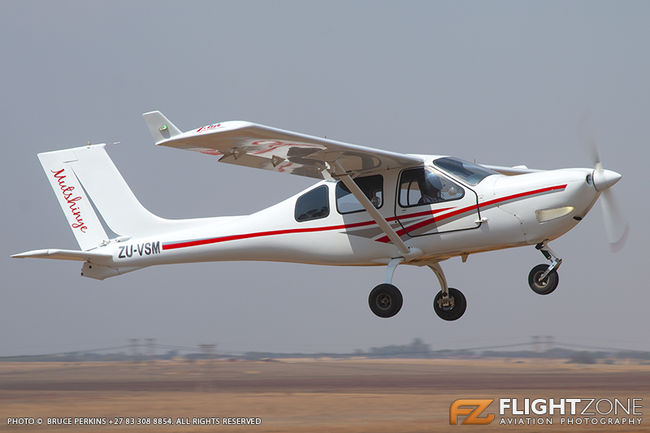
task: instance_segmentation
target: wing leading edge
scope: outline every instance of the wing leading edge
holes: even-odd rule
[[[361,146],[279,129],[246,121],[228,121],[205,126],[178,134],[175,126],[172,134],[165,134],[172,128],[170,123],[160,112],[154,111],[143,115],[157,145],[195,151],[218,157],[220,162],[287,173],[320,179],[329,179],[334,162],[338,162],[343,169],[352,176],[395,168],[410,167],[420,165],[424,162],[420,157]]]

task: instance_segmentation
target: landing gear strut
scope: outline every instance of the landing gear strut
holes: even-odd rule
[[[464,314],[467,305],[465,296],[457,289],[448,287],[446,279],[441,267],[438,263],[428,265],[438,278],[442,290],[436,294],[433,303],[434,312],[442,319],[448,321],[453,321],[458,319]]]
[[[392,259],[388,264],[384,283],[377,286],[371,291],[368,302],[371,310],[374,314],[382,318],[387,318],[395,316],[400,310],[403,304],[403,298],[399,289],[392,284],[392,280],[395,268],[405,260],[401,257]],[[458,319],[465,313],[467,304],[465,296],[458,290],[454,288],[449,288],[443,271],[438,262],[426,264],[435,274],[440,284],[441,290],[436,295],[433,302],[433,308],[437,315],[444,320],[449,321],[453,321]]]
[[[403,302],[403,298],[399,289],[391,283],[395,269],[404,259],[400,257],[392,259],[388,264],[384,283],[377,286],[372,290],[369,296],[369,306],[372,312],[379,317],[384,318],[390,318],[397,314],[401,309]]]
[[[528,276],[529,287],[536,293],[542,295],[546,295],[551,293],[557,288],[559,281],[559,277],[557,271],[562,262],[562,259],[558,258],[545,241],[541,243],[537,244],[535,248],[538,249],[551,264],[547,265],[541,264],[533,267]]]

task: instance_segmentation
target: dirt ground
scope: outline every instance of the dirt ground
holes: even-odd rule
[[[564,360],[511,359],[505,360],[377,360],[359,359],[339,360],[327,359],[287,360],[268,361],[183,361],[54,363],[0,363],[0,431],[51,432],[83,431],[88,432],[244,432],[368,432],[511,431],[548,432],[569,431],[598,432],[603,431],[650,432],[650,366],[633,363],[586,365],[567,364]],[[449,425],[449,407],[454,400],[464,398],[516,398],[596,398],[615,399],[641,398],[643,424],[634,426],[594,425],[562,425],[557,414],[553,419],[553,425],[499,425],[498,401],[493,402],[483,415],[493,412],[496,416],[494,423],[485,426]],[[223,425],[223,418],[252,418],[257,425]],[[48,425],[48,418],[61,422],[72,422],[72,425]],[[172,425],[154,425],[159,419],[168,420]],[[79,425],[96,420],[104,425]],[[206,420],[220,424],[192,424]]]

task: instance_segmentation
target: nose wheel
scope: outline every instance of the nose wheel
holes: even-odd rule
[[[557,288],[559,281],[559,277],[556,270],[552,270],[551,272],[547,272],[549,265],[541,264],[532,268],[529,274],[528,281],[530,287],[536,294],[545,295],[552,293]]]
[[[562,259],[558,258],[545,241],[537,245],[536,248],[543,254],[545,258],[551,262],[550,265],[541,264],[533,267],[528,276],[528,282],[531,289],[536,293],[542,295],[546,295],[552,293],[557,287],[559,283],[559,277],[557,270],[562,263]]]

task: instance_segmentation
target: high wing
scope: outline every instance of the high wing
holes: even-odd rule
[[[421,157],[381,150],[293,132],[244,121],[229,121],[208,125],[183,133],[158,111],[143,114],[146,123],[157,145],[189,150],[215,156],[222,162],[321,179],[330,179],[335,165],[354,177],[361,174],[396,168],[421,165],[423,161]]]

